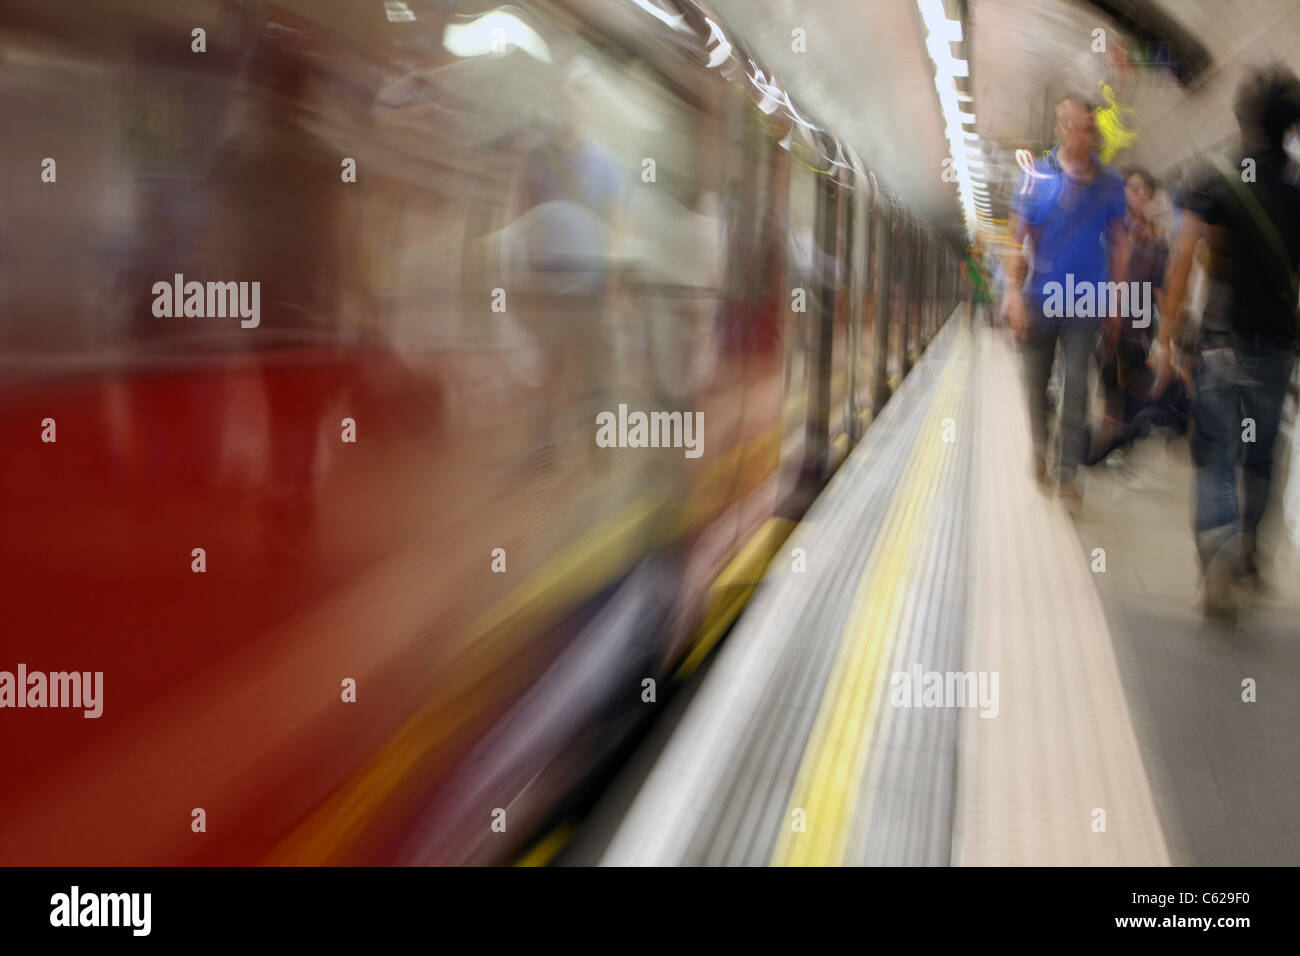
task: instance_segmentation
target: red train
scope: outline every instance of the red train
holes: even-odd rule
[[[793,525],[957,301],[955,257],[749,55],[742,41],[702,4],[656,0],[489,4],[117,0],[93,4],[8,3],[0,29],[4,182],[0,282],[0,864],[250,864],[487,863],[523,860],[588,780],[722,636]],[[658,448],[597,443],[597,417],[623,407],[701,426],[694,437],[667,429]]]

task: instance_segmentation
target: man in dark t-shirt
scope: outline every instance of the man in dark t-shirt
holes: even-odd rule
[[[1244,580],[1258,583],[1254,540],[1269,497],[1274,445],[1298,345],[1297,275],[1300,270],[1300,190],[1282,146],[1287,133],[1300,119],[1300,80],[1286,68],[1276,67],[1250,74],[1239,89],[1234,105],[1243,140],[1237,165],[1218,164],[1187,195],[1168,275],[1167,317],[1150,364],[1165,381],[1174,370],[1186,375],[1169,343],[1179,341],[1182,301],[1196,245],[1204,239],[1210,246],[1212,291],[1205,307],[1195,372],[1195,537],[1203,574],[1202,605],[1207,616],[1232,616],[1232,584]],[[1238,504],[1238,468],[1242,474],[1243,501]]]

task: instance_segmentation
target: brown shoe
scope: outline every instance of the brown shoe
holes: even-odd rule
[[[1058,494],[1065,506],[1068,513],[1076,517],[1082,512],[1083,502],[1083,496],[1077,485],[1072,482],[1063,482],[1058,490]]]
[[[1039,461],[1036,465],[1034,471],[1035,480],[1041,490],[1045,492],[1050,492],[1051,488],[1051,477],[1045,462]]]

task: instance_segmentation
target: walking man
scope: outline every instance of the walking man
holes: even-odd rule
[[[1118,330],[1119,315],[1099,315],[1108,298],[1102,294],[1105,283],[1126,276],[1125,185],[1121,175],[1103,164],[1095,153],[1098,137],[1094,114],[1083,98],[1073,95],[1061,99],[1056,106],[1058,146],[1023,175],[1012,203],[1010,229],[1014,242],[1007,263],[1007,317],[1023,350],[1035,460],[1034,473],[1043,488],[1050,486],[1051,472],[1047,462],[1048,410],[1047,390],[1058,342],[1062,350],[1063,380],[1060,402],[1059,494],[1072,512],[1078,512],[1083,499],[1075,477],[1083,451],[1089,357],[1102,326],[1112,337]],[[1026,284],[1027,263],[1022,251],[1027,240],[1033,254],[1033,272]],[[1087,291],[1075,308],[1075,291]]]
[[[1300,190],[1283,148],[1286,134],[1300,119],[1300,81],[1290,70],[1277,66],[1250,74],[1239,88],[1234,105],[1242,140],[1235,164],[1214,169],[1186,197],[1168,273],[1168,313],[1149,363],[1165,381],[1176,371],[1188,376],[1188,362],[1175,351],[1182,325],[1181,307],[1197,243],[1208,241],[1214,285],[1205,306],[1195,365],[1195,535],[1201,568],[1203,612],[1212,617],[1233,616],[1232,586],[1239,581],[1257,584],[1256,535],[1269,498],[1275,441],[1297,352],[1297,271],[1300,266]],[[1237,501],[1240,472],[1243,501]]]

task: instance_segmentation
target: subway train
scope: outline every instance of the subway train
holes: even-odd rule
[[[683,0],[356,3],[339,0],[131,0],[71,5],[10,1],[0,24],[4,189],[0,258],[0,864],[491,864],[545,861],[576,801],[724,636],[792,528],[956,306],[960,292],[955,251],[790,94],[707,5]]]

